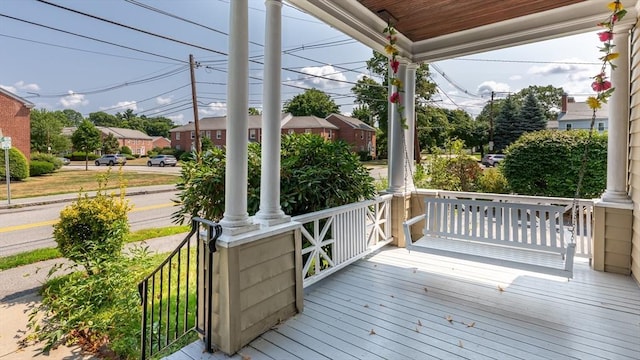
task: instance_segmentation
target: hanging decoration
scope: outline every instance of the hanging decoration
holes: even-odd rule
[[[400,54],[396,45],[397,39],[397,30],[390,24],[383,30],[383,34],[387,37],[388,42],[384,50],[389,57],[389,65],[392,71],[389,76],[390,84],[396,88],[389,97],[389,102],[396,105],[397,110],[400,123],[403,129],[407,129],[406,120],[404,113],[404,107],[401,102],[401,98],[400,94],[404,92],[403,84],[398,75],[399,65],[398,54]]]

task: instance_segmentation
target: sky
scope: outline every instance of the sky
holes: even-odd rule
[[[235,81],[227,76],[229,0],[9,0],[1,0],[0,5],[0,49],[4,50],[0,60],[0,86],[34,103],[37,108],[51,110],[74,109],[86,117],[92,112],[103,111],[113,114],[131,109],[138,115],[169,117],[178,125],[193,121],[188,57],[191,53],[200,66],[195,70],[200,117],[226,115],[227,83]],[[439,93],[433,97],[433,106],[462,109],[476,116],[488,102],[492,91],[503,93],[516,92],[531,85],[562,87],[579,101],[592,93],[590,89],[591,77],[598,72],[598,37],[593,32],[584,34],[432,63],[432,79],[438,85]],[[283,7],[283,45],[282,100],[286,101],[307,88],[317,88],[330,94],[344,114],[352,112],[354,98],[350,89],[360,77],[369,75],[365,63],[372,55],[372,50],[316,19],[285,3]],[[249,0],[249,49],[250,53],[249,106],[262,109],[262,70],[265,8],[263,0]],[[313,75],[320,75],[337,81],[318,78]]]

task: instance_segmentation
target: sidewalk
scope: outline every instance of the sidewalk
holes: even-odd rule
[[[0,205],[0,209],[7,209],[24,207],[29,206],[35,206],[56,203],[70,202],[76,200],[78,197],[78,193],[65,193],[67,194],[50,195],[46,196],[13,199],[11,199],[11,204],[8,204],[6,199],[1,201]],[[153,185],[155,186],[137,187],[131,187],[126,189],[126,195],[130,196],[157,193],[161,192],[176,191],[175,185]],[[89,196],[95,196],[96,191],[88,191]],[[116,192],[119,190],[117,189],[109,189],[106,193]]]
[[[83,356],[78,348],[61,347],[52,352],[47,356],[40,354],[41,343],[21,349],[18,342],[24,338],[26,334],[29,311],[41,300],[37,292],[45,280],[49,269],[55,264],[61,263],[65,259],[54,259],[16,268],[0,271],[0,318],[2,322],[0,329],[0,360],[15,360],[33,358],[56,360],[87,359],[95,359],[90,356]],[[172,251],[175,247],[186,235],[186,233],[148,240],[144,242],[149,248],[150,252],[163,253]]]

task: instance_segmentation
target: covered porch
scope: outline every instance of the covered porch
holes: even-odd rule
[[[580,359],[640,359],[640,288],[629,276],[592,271],[585,260],[576,262],[574,277],[570,282],[566,279],[414,252],[408,253],[405,249],[387,246],[305,290],[303,312],[269,330],[230,357],[220,352],[206,354],[202,341],[194,342],[167,359],[279,359]]]
[[[330,358],[370,358],[619,359],[640,358],[640,290],[635,281],[640,273],[640,236],[637,232],[639,191],[638,166],[638,76],[637,35],[633,35],[638,15],[636,0],[621,1],[629,13],[615,28],[614,44],[620,55],[610,81],[616,89],[609,102],[609,136],[606,192],[573,228],[582,232],[573,280],[439,256],[407,252],[401,223],[423,211],[422,197],[445,195],[414,189],[410,179],[413,160],[415,72],[417,64],[588,31],[609,15],[606,0],[476,1],[461,10],[457,1],[293,0],[289,2],[382,53],[388,42],[381,30],[391,24],[399,31],[397,39],[399,67],[397,76],[404,83],[399,102],[389,106],[389,185],[386,194],[378,199],[290,219],[280,208],[280,160],[281,0],[266,0],[264,104],[260,211],[251,218],[247,212],[247,157],[248,9],[246,0],[231,1],[228,106],[225,212],[213,262],[201,270],[212,282],[201,287],[198,310],[209,317],[209,345],[223,351],[205,355],[201,341],[190,345],[169,358],[222,359],[233,353],[237,359]],[[550,202],[533,198],[523,203]],[[399,89],[390,85],[389,94]],[[490,201],[505,201],[496,196]]]

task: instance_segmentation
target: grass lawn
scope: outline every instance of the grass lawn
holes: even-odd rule
[[[81,170],[71,170],[59,171],[48,175],[28,178],[23,181],[11,181],[11,199],[51,195],[69,193],[78,193],[81,189],[84,191],[90,191],[97,190],[98,186],[97,177],[105,174],[105,172],[87,171]],[[122,175],[126,182],[127,187],[147,186],[156,185],[175,184],[179,177],[177,174],[154,174],[125,171]],[[108,189],[117,189],[119,186],[118,176],[120,175],[117,170],[113,170],[109,176]],[[3,181],[0,185],[0,200],[6,200],[7,196],[6,184]]]

